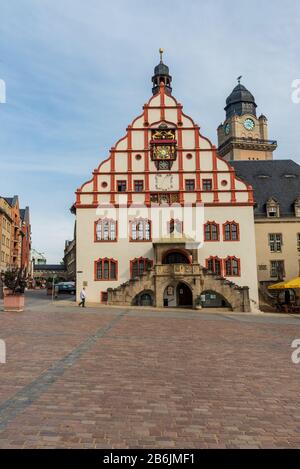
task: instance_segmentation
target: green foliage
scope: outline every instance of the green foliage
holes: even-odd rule
[[[8,270],[2,274],[2,279],[5,287],[12,291],[12,294],[23,294],[27,285],[27,280],[26,273],[22,269],[14,268],[9,270]]]

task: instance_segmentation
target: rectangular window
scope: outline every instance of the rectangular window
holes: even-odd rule
[[[273,252],[281,252],[282,250],[282,243],[283,245],[282,238],[282,234],[269,234],[269,241],[270,251]]]
[[[212,191],[212,180],[210,179],[203,179],[202,183],[203,185],[203,191]]]
[[[300,253],[300,233],[298,233],[297,236],[297,248]]]
[[[188,179],[186,180],[185,181],[185,187],[186,191],[191,191],[192,193],[195,189],[195,180],[193,179]]]
[[[144,186],[144,182],[141,180],[135,180],[134,183],[134,191],[137,192],[143,192]]]
[[[126,192],[127,185],[126,181],[117,181],[117,191],[120,192]]]
[[[285,276],[285,272],[284,261],[282,260],[278,260],[274,261],[271,261],[271,264],[270,275],[272,278],[283,279]]]
[[[101,292],[101,303],[107,303],[108,299],[108,293],[106,292]]]

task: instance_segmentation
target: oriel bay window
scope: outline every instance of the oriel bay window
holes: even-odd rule
[[[130,261],[130,266],[131,278],[134,278],[141,275],[146,271],[151,269],[153,265],[153,261],[147,258],[142,258],[142,257],[137,259],[137,258]]]
[[[99,220],[95,222],[95,241],[97,242],[108,241],[116,241],[117,239],[117,221],[110,219],[105,218],[103,219],[99,219]]]
[[[131,221],[130,222],[130,240],[133,241],[150,241],[151,239],[151,223],[149,220],[145,219],[136,219]]]
[[[95,280],[98,281],[102,281],[117,280],[117,274],[118,276],[117,268],[118,264],[116,260],[112,259],[105,258],[103,259],[98,259],[95,263]]]
[[[226,222],[223,226],[223,231],[224,241],[239,241],[239,224],[233,221],[234,222]]]
[[[210,258],[206,260],[206,268],[211,272],[217,275],[222,275],[222,260],[217,257],[210,257]]]
[[[240,276],[240,259],[238,259],[234,257],[227,257],[224,262],[225,266],[225,275],[229,277],[236,277]]]
[[[217,223],[213,222],[207,222],[204,226],[204,240],[207,241],[219,241],[219,226]]]

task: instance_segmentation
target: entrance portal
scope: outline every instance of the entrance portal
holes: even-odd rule
[[[178,306],[189,307],[187,306],[192,307],[193,305],[193,297],[192,292],[188,285],[184,283],[179,283],[176,290],[177,294],[177,304]]]

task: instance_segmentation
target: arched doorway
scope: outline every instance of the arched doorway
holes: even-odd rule
[[[177,286],[176,290],[177,298],[177,305],[183,307],[192,307],[193,305],[193,297],[192,292],[190,288],[187,284],[183,283],[179,283]]]
[[[154,304],[154,295],[152,291],[150,290],[145,290],[136,295],[132,302],[132,305],[135,306],[153,306]]]
[[[188,256],[188,255],[181,251],[170,251],[164,256],[163,260],[163,264],[189,264],[190,262]]]
[[[200,296],[201,300],[201,304],[203,308],[231,308],[231,306],[224,296],[212,290],[208,290],[203,292],[202,292]]]
[[[152,306],[153,304],[151,295],[148,293],[143,293],[140,297],[139,305],[142,306]]]

